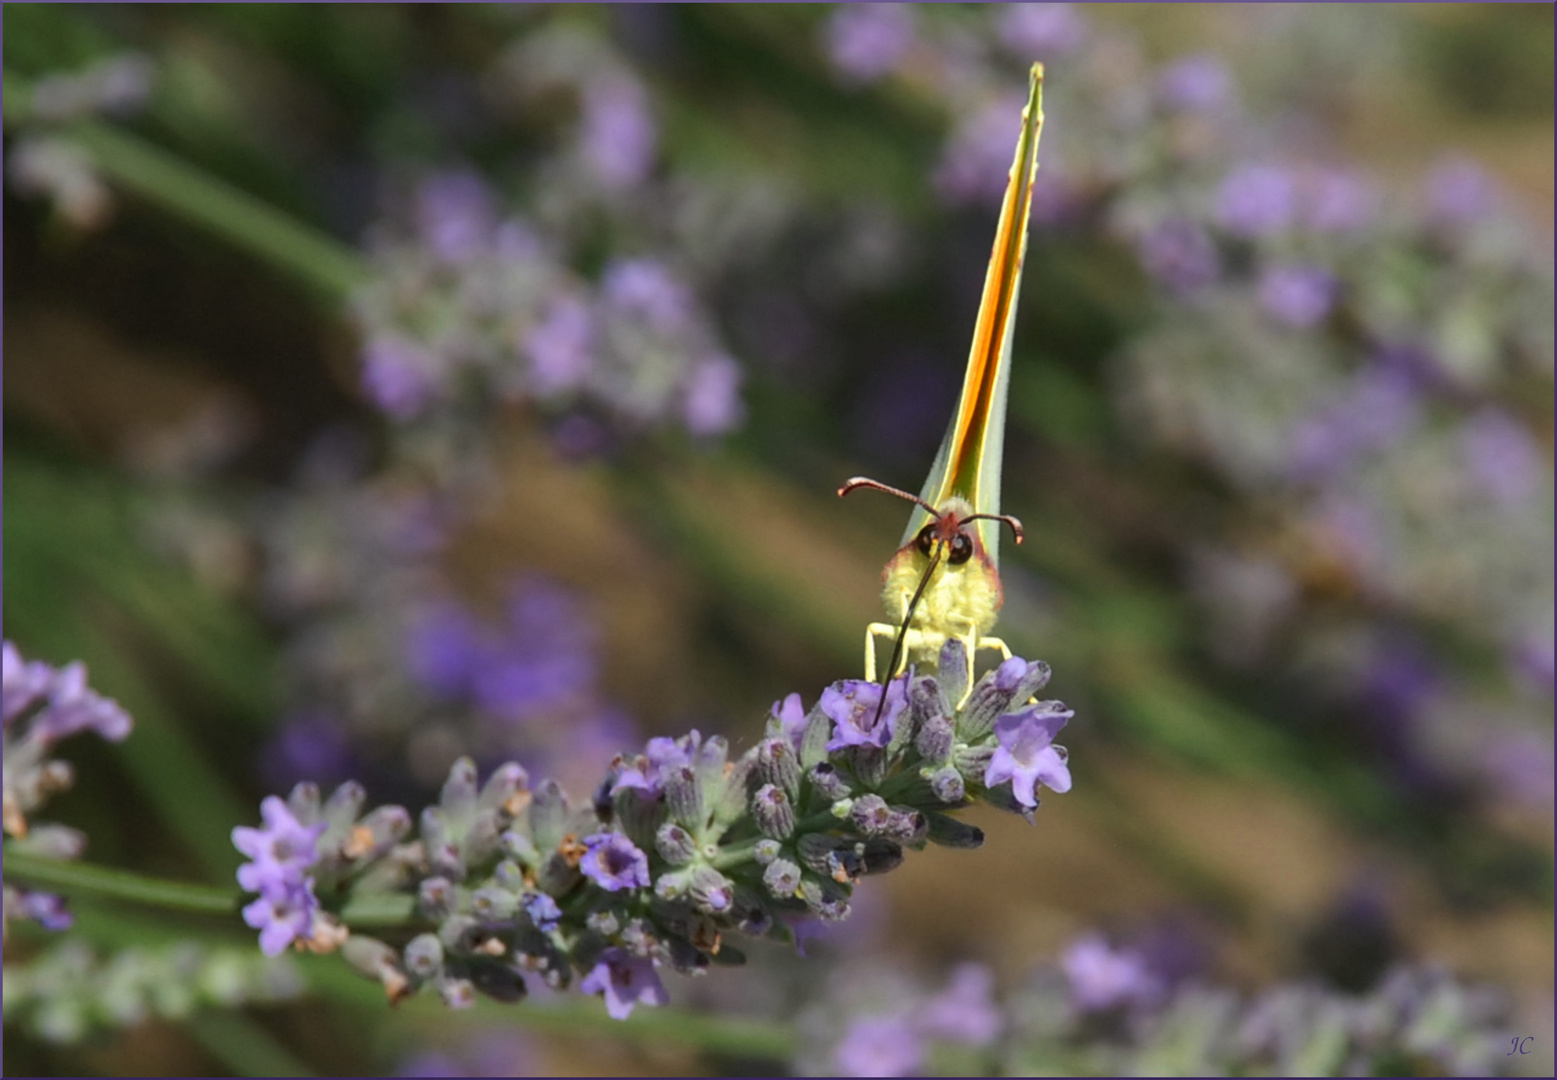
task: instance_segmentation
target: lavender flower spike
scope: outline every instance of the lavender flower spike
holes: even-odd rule
[[[1036,784],[1040,782],[1057,793],[1064,793],[1071,788],[1071,779],[1065,759],[1060,750],[1052,745],[1053,737],[1075,713],[1052,702],[1041,702],[1006,715],[996,722],[994,729],[999,744],[986,769],[984,783],[988,788],[1009,781],[1015,798],[1021,805],[1031,808],[1037,805]]]

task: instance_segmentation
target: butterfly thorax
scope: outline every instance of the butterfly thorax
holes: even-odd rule
[[[948,637],[959,637],[971,644],[992,630],[1003,598],[999,575],[981,540],[976,523],[961,523],[961,519],[974,511],[963,500],[953,498],[944,505],[942,515],[901,548],[885,567],[883,600],[888,620],[901,627],[906,618],[911,631],[905,643],[904,662],[916,664],[920,670],[934,667]],[[909,606],[923,580],[924,588],[910,616]],[[925,582],[925,570],[933,564],[934,568]]]

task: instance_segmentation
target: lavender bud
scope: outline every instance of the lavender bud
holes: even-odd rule
[[[831,880],[806,877],[801,886],[800,895],[811,911],[827,921],[838,921],[846,918],[849,912],[848,898],[849,894],[847,887]]]
[[[502,887],[516,893],[524,891],[526,885],[522,868],[514,861],[505,859],[497,864],[493,873],[494,880]]]
[[[514,893],[506,889],[489,887],[477,890],[471,897],[471,911],[478,918],[488,923],[502,922],[514,919],[518,908],[518,898]]]
[[[802,768],[810,769],[826,762],[829,756],[826,747],[832,736],[833,722],[827,714],[822,711],[819,702],[807,715],[799,752],[799,761]]]
[[[639,788],[627,787],[617,792],[613,801],[615,812],[625,833],[641,848],[647,847],[665,821],[667,814],[666,801]]]
[[[445,876],[455,881],[463,881],[467,873],[466,866],[460,855],[459,849],[450,842],[435,847],[429,846],[427,850],[428,863],[435,873]]]
[[[545,780],[536,788],[529,810],[530,833],[538,850],[550,851],[555,849],[568,831],[570,809],[565,793],[555,780]]]
[[[610,937],[616,934],[621,928],[620,920],[615,912],[608,910],[597,910],[586,917],[585,923],[588,928],[603,937]]]
[[[931,789],[936,799],[943,803],[955,805],[961,804],[966,796],[965,783],[960,772],[954,767],[946,766],[933,773],[930,778]]]
[[[320,792],[317,784],[309,780],[297,783],[287,797],[287,803],[295,818],[303,825],[311,825],[319,820],[320,804]]]
[[[538,866],[541,861],[539,853],[531,839],[519,830],[510,829],[502,834],[500,840],[501,848],[518,861],[521,865]]]
[[[749,753],[731,765],[725,778],[722,791],[713,811],[713,823],[717,826],[729,826],[744,816],[747,805],[747,789],[748,779],[754,766],[754,756]]]
[[[655,835],[654,846],[663,859],[673,866],[681,866],[690,862],[697,855],[697,846],[692,836],[680,826],[672,822],[667,822],[660,826]]]
[[[769,864],[763,873],[763,883],[770,893],[777,899],[793,899],[801,887],[802,876],[800,868],[794,863],[786,859],[776,859]]]
[[[521,1000],[526,996],[527,988],[520,971],[508,964],[483,964],[475,968],[472,973],[473,981],[476,989],[487,996],[507,1005]]]
[[[813,767],[808,774],[811,784],[820,795],[829,802],[835,802],[850,795],[850,787],[832,764],[824,762]]]
[[[717,794],[720,790],[726,774],[725,767],[728,757],[728,741],[722,736],[715,735],[705,739],[697,750],[693,764],[701,790]]]
[[[699,772],[689,767],[682,767],[671,771],[664,782],[664,791],[668,810],[672,819],[695,831],[703,825],[706,819],[703,807],[703,792]]]
[[[461,978],[444,978],[437,983],[437,990],[445,1006],[452,1009],[461,1009],[471,1007],[475,1002],[475,988],[469,980]]]
[[[855,800],[850,813],[850,819],[857,828],[868,836],[880,835],[887,829],[891,816],[891,811],[886,801],[876,794],[865,794]]]
[[[86,848],[87,836],[80,831],[68,826],[52,823],[41,823],[30,827],[25,838],[8,842],[8,849],[21,850],[47,858],[59,860],[73,860],[79,858]]]
[[[983,846],[984,833],[978,828],[936,811],[926,811],[925,815],[928,825],[928,839],[937,844],[954,848],[973,849]]]
[[[890,815],[884,833],[887,838],[900,843],[916,847],[922,846],[928,835],[928,821],[923,813],[915,809],[894,809]]]
[[[424,808],[420,816],[420,834],[422,842],[430,854],[433,850],[450,845],[453,841],[443,813],[437,806],[429,806]]]
[[[444,920],[438,929],[438,936],[446,951],[457,956],[467,956],[475,952],[478,943],[485,939],[487,935],[477,920],[467,915],[455,914]]]
[[[501,812],[497,810],[479,811],[468,828],[460,846],[461,861],[468,865],[482,863],[498,852],[503,823]]]
[[[775,738],[766,740],[759,746],[756,767],[757,773],[764,782],[777,786],[787,795],[791,802],[798,798],[800,786],[800,772],[799,763],[793,748],[786,739]]]
[[[764,785],[753,794],[751,802],[752,815],[759,829],[765,836],[775,839],[785,839],[793,832],[796,822],[793,806],[782,790],[770,783]]]
[[[365,976],[383,983],[393,999],[405,990],[407,981],[400,967],[398,955],[394,949],[378,939],[359,934],[352,934],[342,946],[340,953],[350,966]]]
[[[505,762],[497,767],[482,788],[478,802],[480,808],[486,810],[499,810],[510,819],[517,816],[528,801],[528,774],[522,766],[515,762]]]
[[[421,882],[418,895],[418,908],[423,916],[431,920],[440,921],[452,915],[456,902],[456,890],[451,882],[441,877],[429,877]]]
[[[353,780],[347,780],[338,786],[323,806],[322,816],[332,827],[347,828],[359,817],[366,800],[366,792],[361,784]]]
[[[945,700],[954,706],[960,703],[967,692],[969,667],[966,647],[960,639],[950,636],[942,647],[937,671],[940,691],[944,694]]]
[[[964,746],[956,749],[953,754],[953,766],[965,777],[971,776],[981,778],[985,775],[989,764],[993,757],[995,748],[991,746]]]
[[[885,873],[901,865],[904,859],[904,854],[901,846],[893,841],[882,838],[872,838],[862,845],[863,850],[859,856],[859,869],[857,873],[867,875]]]
[[[468,757],[462,757],[452,764],[446,781],[440,793],[439,805],[454,819],[461,819],[472,813],[475,809],[478,792],[478,773],[474,762]]]
[[[691,873],[688,869],[661,874],[654,884],[655,894],[661,899],[669,901],[677,900],[685,896],[690,886]]]
[[[1023,705],[1048,683],[1051,676],[1051,670],[1048,664],[1043,661],[1031,661],[1026,663],[1025,669],[1006,673],[1004,664],[996,673],[998,683],[1012,686],[1012,707],[1019,707]],[[1005,679],[1000,678],[1005,673]]]
[[[980,680],[957,717],[955,727],[957,738],[965,743],[975,743],[989,734],[999,716],[1008,710],[1012,699],[1011,691],[997,685],[996,676],[1000,673],[998,669]]]
[[[754,844],[754,860],[758,865],[767,866],[779,857],[783,847],[778,841],[770,838],[765,838]]]
[[[854,772],[864,786],[870,789],[879,786],[885,779],[890,758],[883,748],[866,745],[855,745],[847,749]]]
[[[405,947],[403,955],[405,969],[418,980],[429,981],[441,975],[443,967],[443,947],[437,936],[429,933],[423,933],[413,938]]]
[[[724,915],[730,911],[734,902],[733,886],[725,876],[711,867],[702,866],[693,870],[690,877],[689,890],[690,898],[700,910],[713,915]]]
[[[343,848],[343,853],[349,857],[371,861],[380,858],[409,833],[412,823],[409,812],[399,805],[384,805],[374,809],[361,819],[352,837]]]
[[[927,762],[937,764],[945,762],[951,753],[955,736],[955,732],[951,721],[944,717],[934,717],[925,721],[921,726],[915,740],[916,749]]]

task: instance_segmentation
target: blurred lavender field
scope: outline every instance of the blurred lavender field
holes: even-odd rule
[[[1041,1074],[1550,1075],[1553,1065],[1553,23],[1544,5],[399,5],[9,6],[5,26],[5,635],[31,660],[86,663],[93,686],[136,718],[130,738],[65,743],[77,777],[49,814],[89,838],[88,861],[229,887],[240,860],[227,835],[298,780],[363,782],[374,802],[427,803],[462,755],[486,770],[511,757],[587,799],[613,756],[694,727],[744,749],[761,739],[771,703],[860,673],[861,626],[879,618],[879,575],[903,524],[891,500],[838,502],[837,484],[859,472],[917,491],[960,382],[1030,62],[1045,63],[1045,126],[1013,365],[1003,501],[1029,535],[1005,551],[1001,634],[1020,656],[1046,659],[1075,718],[1066,732],[1075,786],[1026,825],[979,808],[980,851],[928,850],[856,893],[853,916],[793,950],[754,944],[747,965],[667,982],[672,1007],[580,1029],[534,984],[530,1001],[451,1012],[420,998],[395,1010],[330,956],[265,968],[243,928],[80,900],[69,932],[43,893],[7,895],[5,1070],[11,1074]]]

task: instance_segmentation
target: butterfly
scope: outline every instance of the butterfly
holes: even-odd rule
[[[998,568],[999,527],[1008,526],[1019,544],[1024,532],[1017,518],[998,512],[1011,347],[1043,118],[1041,100],[1043,65],[1037,62],[1031,67],[1029,95],[1001,210],[960,398],[921,494],[916,496],[865,477],[850,478],[839,490],[840,497],[866,487],[915,503],[900,548],[883,569],[883,602],[889,622],[870,623],[866,632],[865,677],[877,681],[877,639],[895,641],[884,676],[891,679],[911,663],[919,670],[936,670],[943,645],[952,637],[963,641],[968,667],[966,685],[971,686],[975,653],[983,647],[1012,656],[1004,641],[991,635],[1003,597]]]

